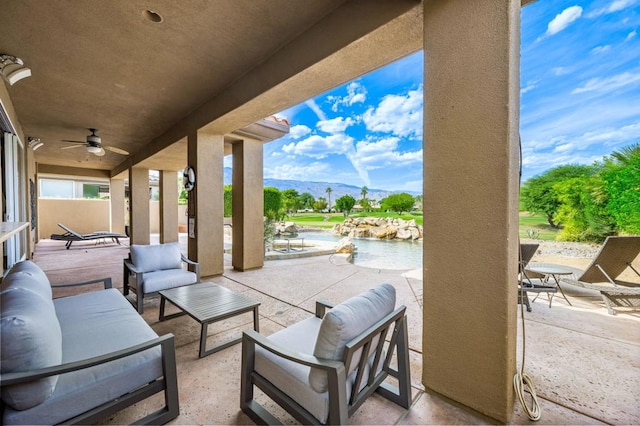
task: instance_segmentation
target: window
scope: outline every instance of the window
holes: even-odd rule
[[[83,198],[100,198],[100,185],[96,184],[85,184],[87,183],[83,184]]]
[[[60,180],[40,179],[40,196],[46,198],[74,198],[74,181]]]

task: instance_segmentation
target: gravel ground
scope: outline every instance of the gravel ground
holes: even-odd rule
[[[534,240],[522,240],[522,242],[532,242],[540,244],[540,246],[536,254],[538,256],[557,256],[564,257],[587,258],[593,258],[602,245],[586,243],[565,242]]]

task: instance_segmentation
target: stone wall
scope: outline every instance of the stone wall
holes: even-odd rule
[[[423,239],[423,227],[416,224],[415,220],[406,221],[402,219],[394,218],[384,218],[366,217],[364,218],[348,218],[341,224],[333,225],[332,233],[353,238],[368,238],[391,239],[414,240]]]

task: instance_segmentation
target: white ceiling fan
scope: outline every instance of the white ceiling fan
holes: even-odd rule
[[[61,140],[65,142],[73,143],[74,145],[62,147],[61,149],[71,149],[80,147],[85,146],[88,152],[93,154],[97,156],[105,156],[105,149],[118,154],[123,155],[129,155],[129,152],[122,149],[106,145],[102,145],[100,137],[96,134],[98,130],[93,128],[89,128],[91,129],[87,129],[92,133],[86,137],[86,142],[69,140]]]

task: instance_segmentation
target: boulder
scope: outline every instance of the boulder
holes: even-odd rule
[[[376,227],[370,228],[371,235],[379,239],[390,239],[395,238],[397,230],[398,229],[390,225],[386,225],[381,227]]]
[[[412,233],[410,229],[406,228],[401,228],[397,230],[395,238],[400,239],[407,240],[412,238]]]
[[[336,253],[344,253],[351,254],[355,251],[355,246],[352,242],[349,237],[346,237],[342,239],[337,243],[335,250]]]
[[[348,236],[351,238],[366,238],[370,237],[370,228],[368,227],[362,227],[360,228],[354,228],[349,232]]]
[[[417,227],[410,227],[409,230],[411,233],[411,238],[414,240],[421,238],[422,235],[419,228]]]

